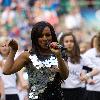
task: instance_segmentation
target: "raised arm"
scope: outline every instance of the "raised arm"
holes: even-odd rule
[[[28,61],[28,59],[29,53],[26,51],[19,55],[15,61],[14,60],[15,55],[18,49],[18,43],[17,45],[16,41],[12,40],[12,42],[11,40],[9,44],[10,48],[10,52],[4,64],[3,65],[3,70],[4,74],[10,74],[14,73],[18,71],[25,66],[25,65]]]

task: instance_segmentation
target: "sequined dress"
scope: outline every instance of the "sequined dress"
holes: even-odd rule
[[[34,55],[30,55],[29,57],[31,61],[30,60],[30,64],[29,62],[27,66],[26,65],[28,72],[28,77],[30,86],[29,93],[29,100],[63,100],[63,95],[61,87],[61,78],[59,72],[53,72],[51,71],[52,67],[57,66],[58,64],[57,59],[53,56],[51,56],[47,59],[43,61],[40,61],[35,54]]]

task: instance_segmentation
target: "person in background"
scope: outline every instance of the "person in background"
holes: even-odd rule
[[[61,82],[67,78],[69,72],[67,63],[62,57],[60,49],[58,47],[57,42],[57,38],[53,27],[50,23],[43,21],[42,21],[33,25],[32,31],[31,31],[32,49],[30,52],[26,51],[19,55],[15,61],[14,62],[14,57],[18,49],[18,45],[17,45],[16,41],[13,40],[9,42],[10,50],[9,56],[8,57],[4,66],[5,69],[3,70],[5,74],[9,74],[17,72],[25,66],[26,66],[27,70],[28,70],[29,84],[30,88],[29,89],[29,100],[63,100],[63,95],[61,87]]]
[[[60,40],[60,44],[64,47],[64,50],[62,50],[62,54],[64,51],[64,54],[67,54],[63,56],[66,61],[68,61],[69,71],[69,75],[67,79],[62,82],[61,86],[63,90],[64,96],[64,100],[82,100],[82,99],[84,100],[84,95],[85,91],[83,85],[82,81],[80,79],[81,75],[83,72],[83,66],[87,66],[91,68],[92,66],[96,66],[94,65],[88,60],[88,61],[84,58],[83,57],[82,55],[81,57],[80,50],[80,49],[75,37],[72,32],[67,33],[63,34]],[[92,74],[94,73],[92,72],[91,72]],[[98,69],[93,69],[96,70]]]
[[[95,39],[95,41],[91,44],[93,45],[94,43],[94,46],[91,47],[94,47],[90,49],[83,55],[87,58],[90,59],[92,63],[96,65],[96,66],[99,70],[98,71],[99,73],[91,78],[90,76],[92,75],[88,74],[83,77],[83,79],[87,80],[89,77],[91,80],[91,82],[90,80],[86,86],[86,92],[87,90],[86,95],[86,100],[100,100],[100,86],[99,88],[100,84],[100,32],[94,37]],[[93,42],[93,39],[92,40]]]
[[[80,49],[80,53],[83,54],[89,49],[89,43],[87,42],[81,42],[79,45]]]
[[[28,100],[28,91],[29,87],[28,82],[28,77],[27,72],[25,68],[21,69],[21,70],[17,72],[21,79],[20,78],[21,81],[20,82],[18,81],[19,96],[20,100]]]
[[[3,72],[0,64],[0,100],[5,100],[4,90],[4,86],[2,78],[2,72]],[[0,63],[1,63],[1,62],[0,61]]]
[[[5,100],[19,100],[18,93],[17,84],[16,79],[17,81],[16,73],[14,74],[8,75],[4,75],[3,73],[2,78],[2,79],[4,83],[4,88]],[[9,40],[5,37],[2,37],[0,40],[0,60],[2,63],[2,71],[3,69],[3,65],[5,62],[8,55],[10,51],[10,49],[8,45],[5,43]]]
[[[24,81],[22,75],[21,77],[19,73],[13,73],[15,74],[7,75],[2,75],[2,79],[4,83],[4,88],[5,100],[20,100],[18,95],[19,91],[17,87],[17,85],[18,87],[17,82],[22,84],[20,85],[25,88],[26,85]],[[5,43],[10,40],[6,37],[1,37],[0,40],[0,55],[1,53],[0,58],[1,63],[2,61],[2,66],[1,64],[2,68],[3,71],[3,65],[5,62],[8,55],[10,51],[10,47]],[[17,58],[18,54],[18,52],[16,55]]]

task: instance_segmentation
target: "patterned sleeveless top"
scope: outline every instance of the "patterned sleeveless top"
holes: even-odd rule
[[[53,72],[51,71],[52,67],[56,66],[57,68],[58,63],[56,57],[52,56],[52,55],[47,59],[43,61],[40,61],[35,54],[31,55],[29,57],[31,61],[26,67],[27,67],[28,73],[28,77],[30,86],[29,93],[29,100],[37,99],[39,100],[63,100],[61,99],[62,98],[61,83],[60,74],[57,72]],[[58,96],[59,99],[57,99],[57,94]],[[61,96],[61,98],[60,98],[60,94]]]

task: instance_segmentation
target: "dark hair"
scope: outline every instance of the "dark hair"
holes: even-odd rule
[[[74,43],[74,47],[70,55],[71,61],[73,63],[79,63],[80,61],[80,57],[81,59],[80,55],[80,51],[79,46],[74,35],[73,36],[72,32],[67,33],[63,34],[61,38],[60,39],[60,43],[64,46],[63,42],[64,44],[64,38],[67,36],[72,36],[73,38]]]
[[[39,22],[33,25],[33,27],[31,33],[32,46],[32,50],[33,48],[36,54],[38,53],[38,48],[39,44],[38,43],[38,39],[41,35],[45,27],[49,27],[51,32],[52,38],[52,42],[57,42],[57,38],[53,27],[50,23],[44,21],[40,21],[42,22]]]

